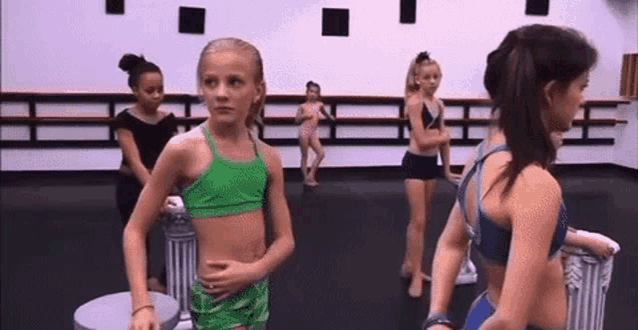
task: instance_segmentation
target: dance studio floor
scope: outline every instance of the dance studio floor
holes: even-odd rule
[[[338,170],[322,169],[319,173],[320,186],[311,190],[303,190],[297,171],[288,171],[286,189],[294,226],[296,249],[293,255],[271,279],[271,316],[268,329],[350,329],[417,330],[428,311],[429,286],[425,286],[423,299],[415,300],[407,298],[407,285],[398,275],[404,249],[408,210],[402,184],[395,169]],[[1,198],[1,329],[72,329],[74,310],[83,303],[102,295],[128,290],[123,274],[119,238],[122,228],[115,204],[115,187],[112,173],[89,172],[60,175],[2,175]],[[634,329],[638,321],[638,262],[638,179],[630,173],[611,166],[598,166],[585,169],[572,168],[560,171],[558,176],[564,188],[565,201],[571,209],[573,226],[599,232],[619,242],[622,249],[615,259],[611,286],[607,295],[605,329]],[[454,200],[454,186],[441,180],[437,186],[427,230],[425,269],[428,274],[436,240]],[[462,319],[475,295],[483,289],[485,280],[481,277],[478,284],[457,287],[452,308],[456,321]],[[158,226],[152,234],[153,256],[156,260],[163,257],[163,235]],[[161,265],[154,264],[154,272],[158,275]]]

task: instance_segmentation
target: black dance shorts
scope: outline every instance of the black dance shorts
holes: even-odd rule
[[[440,177],[440,171],[437,162],[437,156],[428,156],[418,155],[411,152],[407,151],[402,161],[402,167],[404,179],[410,179],[431,180]]]

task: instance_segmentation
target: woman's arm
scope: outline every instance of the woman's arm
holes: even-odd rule
[[[183,169],[184,159],[178,143],[174,142],[178,137],[173,137],[160,155],[150,178],[142,191],[123,234],[123,242],[126,270],[132,297],[132,309],[151,303],[147,294],[148,290],[146,283],[146,266],[147,262],[145,252],[145,239],[150,228],[156,219],[164,202],[170,191]]]
[[[440,153],[443,165],[444,172],[444,176],[450,181],[454,183],[457,183],[461,176],[457,174],[451,172],[450,167],[450,140],[440,145]],[[441,132],[449,132],[447,127],[445,125],[445,105],[441,100],[437,100],[439,105],[441,113]]]
[[[295,122],[296,124],[300,124],[302,122],[303,118],[302,115],[303,117],[304,110],[302,106],[300,105],[298,108],[298,110],[295,117]]]
[[[565,244],[585,249],[589,251],[598,257],[607,258],[616,253],[618,251],[610,243],[605,241],[602,237],[599,239],[595,238],[595,234],[592,234],[581,230],[577,230],[571,227],[570,226],[565,240]],[[597,234],[601,237],[603,235]]]
[[[452,208],[445,227],[437,242],[436,249],[432,266],[433,273],[432,279],[430,305],[430,314],[439,313],[446,313],[448,308],[460,267],[467,253],[469,246],[469,238],[464,228],[465,223],[457,200]]]
[[[466,255],[470,240],[464,228],[465,222],[460,205],[457,200],[454,205],[451,211],[443,231],[437,242],[432,269],[432,279],[429,316],[439,313],[446,313],[452,296],[456,278],[462,263]],[[464,168],[464,173],[466,176],[476,155],[474,150],[468,159]],[[442,325],[430,327],[430,329],[447,329],[449,327]]]
[[[426,133],[421,116],[422,112],[422,103],[417,95],[409,98],[406,103],[406,109],[411,127],[411,135],[414,136],[419,148],[424,149],[429,149],[442,144],[449,140],[449,135],[446,135],[447,132],[441,132],[444,134],[430,134]]]
[[[334,122],[335,120],[335,118],[329,113],[325,110],[325,105],[322,103],[321,107],[319,108],[323,115],[330,120]]]
[[[133,134],[129,129],[120,128],[116,130],[118,142],[123,152],[123,157],[126,159],[129,166],[142,186],[145,185],[150,177],[150,172],[142,163],[138,148],[134,139]]]
[[[275,148],[262,144],[267,164],[268,172],[268,177],[267,200],[272,226],[273,240],[263,257],[253,264],[256,268],[260,278],[266,277],[282,264],[293,252],[295,244],[292,229],[290,213],[284,191],[284,183],[283,170],[281,160]]]
[[[504,202],[511,221],[512,235],[509,257],[499,303],[496,312],[483,325],[480,329],[523,329],[529,321],[530,309],[543,272],[547,267],[550,247],[553,235],[556,229],[561,201],[561,190],[559,184],[547,171],[535,166],[529,166],[524,169],[516,180],[508,197]]]

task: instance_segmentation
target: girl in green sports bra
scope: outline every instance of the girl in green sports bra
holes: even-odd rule
[[[194,329],[263,329],[268,319],[268,276],[291,255],[294,245],[290,215],[283,189],[283,171],[280,157],[275,149],[258,140],[250,131],[265,100],[265,86],[261,56],[256,48],[247,42],[233,38],[215,39],[204,47],[200,56],[197,73],[199,94],[209,112],[209,118],[198,127],[171,139],[161,154],[149,181],[142,192],[124,233],[124,243],[127,271],[132,297],[132,330],[160,329],[146,286],[144,239],[172,185],[182,186],[184,204],[192,219],[198,243],[197,279],[192,288],[191,312]],[[268,203],[269,216],[272,220],[272,243],[267,246],[265,240],[264,203]]]

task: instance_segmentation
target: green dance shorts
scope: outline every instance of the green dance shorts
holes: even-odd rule
[[[268,295],[269,293],[268,282],[267,278],[251,285],[242,291],[222,301],[216,303],[214,297],[210,294],[204,291],[202,284],[197,281],[193,284],[191,291],[191,315],[194,329],[203,330],[231,330],[240,326],[247,326],[251,329],[263,329],[266,324],[269,315],[268,306]]]

